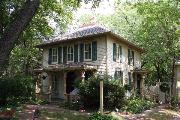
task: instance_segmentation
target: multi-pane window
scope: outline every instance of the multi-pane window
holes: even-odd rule
[[[52,63],[57,63],[58,61],[58,52],[57,48],[52,48]]]
[[[122,61],[122,48],[119,44],[117,51],[117,58],[121,63]]]
[[[128,50],[128,64],[130,65],[134,65],[134,51],[129,49]]]
[[[91,60],[92,58],[92,44],[90,43],[85,43],[84,46],[84,54],[85,60]]]
[[[113,60],[117,62],[120,62],[121,64],[122,60],[122,46],[118,44],[114,43],[113,44]]]
[[[74,51],[74,50],[73,46],[68,46],[67,49],[67,61],[73,61]]]
[[[115,81],[116,80],[120,80],[122,84],[123,78],[123,72],[121,71],[115,71],[114,76]]]

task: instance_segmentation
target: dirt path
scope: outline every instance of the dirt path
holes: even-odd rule
[[[180,114],[177,112],[167,109],[163,106],[159,106],[159,107],[154,108],[150,110],[146,110],[146,111],[140,114],[123,115],[123,114],[112,113],[114,117],[115,116],[116,116],[120,118],[120,120],[123,118],[126,120],[180,120]],[[66,110],[66,109],[61,108],[60,109],[58,105],[53,105],[49,104],[51,105],[25,105],[22,111],[20,112],[19,113],[19,120],[33,120],[33,117],[34,111],[37,107],[40,111],[42,110],[46,110],[48,112],[61,112],[63,113],[68,111],[76,114],[86,116],[90,114],[88,113],[81,113],[77,111]],[[39,119],[34,119],[37,120],[41,120]]]
[[[124,115],[120,114],[120,117],[121,115],[124,119],[129,120],[180,120],[180,114],[178,112],[170,110],[165,108],[165,106],[160,106],[155,108],[154,108],[150,110],[146,110],[146,111],[140,114],[126,115]]]

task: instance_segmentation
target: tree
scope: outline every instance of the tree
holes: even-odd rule
[[[22,39],[27,39],[27,35],[26,38],[23,38],[23,34],[21,37],[21,33],[24,31],[24,34],[26,34],[24,30],[29,26],[30,28],[34,33],[37,32],[36,38],[37,37],[38,38],[47,37],[47,32],[52,33],[51,29],[48,25],[48,21],[51,20],[56,21],[58,26],[64,27],[69,21],[72,17],[72,10],[78,6],[78,0],[61,1],[59,2],[55,0],[41,0],[43,1],[37,0],[26,0],[25,2],[22,0],[15,0],[11,1],[7,0],[2,0],[4,1],[0,1],[0,13],[1,17],[0,24],[0,71],[4,70],[4,65],[8,62],[8,58],[14,46],[17,42],[18,38]],[[29,38],[31,37],[30,35]]]

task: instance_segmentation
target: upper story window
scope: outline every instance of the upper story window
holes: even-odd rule
[[[74,50],[73,46],[68,46],[67,49],[67,61],[68,61],[72,62],[73,60],[74,54]]]
[[[57,63],[58,61],[58,52],[57,48],[52,48],[52,63]]]
[[[120,62],[121,64],[122,60],[122,46],[118,45],[120,44],[113,43],[113,61]]]
[[[87,60],[91,60],[92,58],[92,43],[85,43],[84,46],[84,59]]]
[[[128,65],[134,65],[134,51],[129,49],[128,50]]]

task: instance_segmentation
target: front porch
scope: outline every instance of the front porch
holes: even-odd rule
[[[133,87],[132,92],[134,95],[139,95],[144,96],[145,94],[145,84],[144,84],[147,73],[147,71],[142,69],[136,69],[131,71],[133,74],[133,80],[134,78],[133,82],[133,86],[131,87]]]
[[[78,93],[76,93],[75,83],[80,82],[84,82],[82,81],[86,80],[96,72],[97,66],[95,66],[84,64],[70,64],[68,65],[52,65],[46,68],[40,69],[36,69],[35,72],[37,77],[36,88],[36,94],[38,98],[42,98],[47,100],[50,102],[53,100],[66,100],[68,99],[70,94],[74,95]]]

